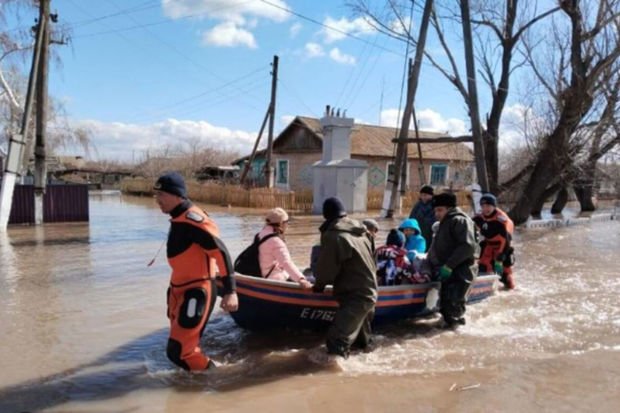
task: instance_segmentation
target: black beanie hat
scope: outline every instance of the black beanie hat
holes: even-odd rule
[[[396,246],[400,248],[404,245],[405,241],[405,236],[402,232],[397,229],[391,229],[387,237],[386,242],[387,245],[392,245]]]
[[[178,196],[182,198],[187,198],[187,192],[184,180],[180,174],[176,172],[172,172],[161,175],[154,185],[154,189],[169,193]]]
[[[444,207],[451,208],[456,207],[457,201],[456,194],[445,192],[434,196],[432,200],[432,207]]]
[[[497,206],[497,201],[496,197],[493,194],[489,193],[485,193],[487,194],[482,195],[479,202],[481,206],[483,204],[488,204],[493,206]]]
[[[428,185],[423,185],[419,192],[422,193],[424,193],[430,195],[434,195],[434,190],[432,186]]]
[[[322,210],[323,216],[326,220],[330,220],[346,216],[347,215],[344,207],[340,199],[336,197],[330,197],[324,201]]]

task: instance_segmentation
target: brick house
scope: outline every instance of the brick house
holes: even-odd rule
[[[312,190],[312,165],[321,159],[323,136],[319,119],[308,117],[298,116],[274,139],[272,160],[275,171],[275,187],[294,191]],[[471,184],[474,172],[474,157],[472,149],[462,143],[422,143],[421,147],[424,172],[427,180],[435,187],[451,187],[458,189]],[[368,175],[369,191],[384,191],[389,169],[393,166],[394,146],[393,140],[397,134],[397,128],[355,123],[351,133],[351,158],[365,161],[369,164]],[[407,180],[409,188],[414,189],[420,187],[419,166],[419,156],[416,144],[408,144],[408,173]],[[265,163],[265,149],[257,152],[248,176],[250,180],[258,184],[264,179],[262,171]],[[445,134],[420,131],[420,138],[430,138],[445,137]],[[249,155],[232,162],[242,168],[249,159]],[[410,137],[415,137],[415,133],[411,130]]]

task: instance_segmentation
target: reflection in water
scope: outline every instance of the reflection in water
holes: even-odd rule
[[[377,332],[377,349],[371,353],[358,353],[339,365],[324,363],[321,335],[289,331],[254,334],[239,329],[228,316],[216,310],[206,330],[202,345],[220,366],[216,372],[188,375],[169,364],[164,352],[167,336],[164,300],[169,271],[162,253],[152,267],[146,266],[167,235],[167,217],[159,212],[150,198],[116,197],[91,198],[91,223],[12,228],[0,237],[0,302],[3,343],[0,349],[0,412],[35,411],[204,411],[205,406],[220,410],[254,410],[268,407],[272,412],[296,406],[305,411],[325,410],[326,406],[344,411],[375,410],[462,410],[461,397],[448,391],[452,384],[483,383],[475,397],[466,400],[473,411],[542,408],[552,409],[566,399],[566,385],[577,390],[572,406],[583,406],[592,400],[587,396],[598,387],[610,389],[608,400],[598,404],[599,410],[615,410],[620,382],[620,350],[620,309],[617,305],[620,283],[615,271],[620,235],[618,222],[517,234],[517,291],[501,294],[468,309],[468,325],[456,332],[438,330],[434,319],[404,322]],[[263,223],[262,210],[253,215],[246,210],[208,207],[234,257],[247,245]],[[319,217],[293,216],[287,240],[294,258],[301,268],[309,262],[309,247],[318,240]],[[380,239],[394,224],[384,219]],[[587,373],[592,367],[600,370],[595,380]],[[417,404],[410,404],[413,393]]]

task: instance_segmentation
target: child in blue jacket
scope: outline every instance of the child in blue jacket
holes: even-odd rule
[[[418,221],[412,218],[408,218],[401,223],[399,230],[403,232],[406,238],[405,246],[404,247],[407,251],[407,255],[410,261],[413,262],[418,254],[424,254],[426,250],[426,243],[425,239],[421,234],[421,230]]]

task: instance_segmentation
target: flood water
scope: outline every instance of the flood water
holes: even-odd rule
[[[115,196],[92,196],[90,224],[57,224],[40,227],[14,227],[0,237],[0,412],[201,412],[206,411],[385,412],[587,411],[620,412],[620,270],[620,222],[614,221],[550,230],[533,230],[517,234],[516,291],[499,291],[496,296],[467,308],[467,325],[455,332],[440,331],[434,319],[404,323],[378,332],[375,352],[356,354],[338,365],[323,363],[322,337],[290,332],[258,334],[240,330],[228,315],[216,309],[201,344],[220,366],[214,373],[190,374],[175,369],[166,359],[167,321],[165,314],[165,295],[169,273],[163,248],[153,267],[146,266],[166,238],[168,219],[157,209],[152,199]],[[234,257],[242,250],[261,227],[262,217],[242,210],[208,207]],[[318,240],[319,217],[292,217],[287,241],[298,266],[305,267],[309,260],[309,246]],[[381,238],[392,224],[383,220]]]

